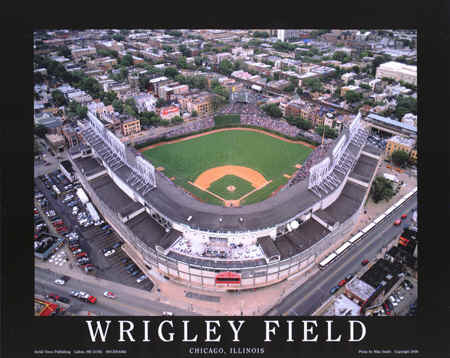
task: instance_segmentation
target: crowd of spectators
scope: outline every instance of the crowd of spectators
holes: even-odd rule
[[[321,161],[329,152],[333,145],[333,141],[329,143],[323,144],[316,148],[308,157],[304,162],[302,166],[288,182],[288,186],[291,186],[300,182],[304,180],[309,176],[310,172],[310,168]]]
[[[173,127],[167,132],[166,132],[164,137],[171,138],[203,130],[214,126],[214,120],[212,116],[209,117],[186,123],[181,124],[177,126]]]

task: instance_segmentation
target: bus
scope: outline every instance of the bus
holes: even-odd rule
[[[319,263],[319,268],[322,269],[326,267],[329,264],[335,259],[336,259],[337,255],[336,253],[332,253],[323,260]]]
[[[360,231],[356,234],[350,239],[349,240],[350,243],[353,244],[359,240],[362,236],[364,233]]]
[[[376,224],[373,222],[364,228],[365,229],[360,230],[364,233],[366,233],[372,229]]]
[[[347,241],[348,242],[346,242],[337,249],[336,249],[335,253],[338,255],[340,255],[348,249],[351,245],[351,243]]]

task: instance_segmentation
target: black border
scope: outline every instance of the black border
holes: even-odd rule
[[[373,319],[365,320],[370,334],[362,346],[383,349],[419,347],[420,354],[414,356],[441,357],[448,352],[448,327],[443,323],[449,308],[446,294],[448,283],[448,264],[445,247],[448,237],[446,226],[448,218],[449,153],[448,98],[449,61],[447,52],[450,47],[449,4],[445,1],[432,5],[398,1],[379,1],[363,4],[342,2],[292,5],[269,2],[256,4],[246,12],[239,6],[228,3],[208,4],[206,8],[195,9],[186,4],[186,11],[171,3],[167,9],[152,6],[147,10],[140,5],[108,4],[121,9],[112,17],[106,8],[78,7],[76,3],[60,4],[65,9],[58,13],[33,10],[30,16],[1,18],[3,32],[2,57],[6,62],[2,67],[2,74],[8,79],[2,84],[7,96],[2,96],[0,194],[2,202],[1,230],[1,326],[0,357],[30,357],[33,349],[39,347],[38,339],[44,341],[41,347],[51,349],[88,348],[87,333],[79,318],[34,319],[32,309],[33,285],[32,250],[29,239],[32,235],[31,214],[31,199],[33,162],[32,109],[32,75],[30,60],[32,56],[32,30],[38,28],[266,28],[418,28],[419,86],[419,219],[422,232],[420,244],[419,312],[417,318]],[[266,345],[266,356],[279,355],[297,357],[304,352],[306,357],[354,356],[355,347],[348,344],[304,343],[290,345],[280,341]],[[156,343],[126,344],[130,357],[187,356],[182,344]],[[262,346],[262,318],[245,318],[250,329],[245,338],[248,346]],[[195,320],[195,326],[202,326],[205,318]],[[111,347],[122,348],[119,344],[110,341]],[[138,317],[129,318],[138,324]],[[282,322],[288,317],[278,317]]]

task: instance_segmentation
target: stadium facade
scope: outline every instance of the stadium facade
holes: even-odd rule
[[[70,159],[78,179],[104,218],[125,241],[124,249],[145,273],[155,270],[166,277],[187,285],[208,290],[231,290],[248,289],[266,286],[303,274],[344,241],[352,231],[358,219],[380,160],[380,152],[366,143],[368,131],[363,125],[359,113],[332,143],[317,147],[304,162],[303,166],[282,190],[264,201],[242,207],[222,207],[200,202],[175,185],[132,148],[126,146],[98,120],[94,114],[88,111],[88,120],[78,123],[84,142],[70,151]]]

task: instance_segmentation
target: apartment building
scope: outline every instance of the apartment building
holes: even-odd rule
[[[73,49],[71,52],[72,56],[74,59],[78,59],[84,56],[92,55],[96,55],[96,48],[94,47],[85,47],[87,48],[83,48]]]
[[[172,105],[174,106],[170,106],[162,107],[160,110],[160,117],[164,120],[169,120],[173,118],[173,117],[180,116],[180,111],[179,107]]]
[[[140,120],[138,119],[129,117],[129,118],[122,120],[121,121],[121,131],[124,136],[127,136],[133,134],[139,133],[141,130]]]
[[[114,40],[110,40],[112,41],[97,41],[95,45],[97,49],[102,48],[102,49],[113,50],[119,52],[124,50],[125,48],[124,44],[121,43]]]
[[[403,63],[392,61],[381,64],[376,71],[376,78],[385,78],[383,77],[391,78],[397,81],[403,81],[417,86],[417,66],[403,64]]]
[[[416,143],[415,139],[405,137],[399,135],[391,137],[386,143],[386,147],[385,152],[386,157],[390,157],[394,151],[401,150],[407,152],[410,156],[410,160],[417,162],[417,152]]]

